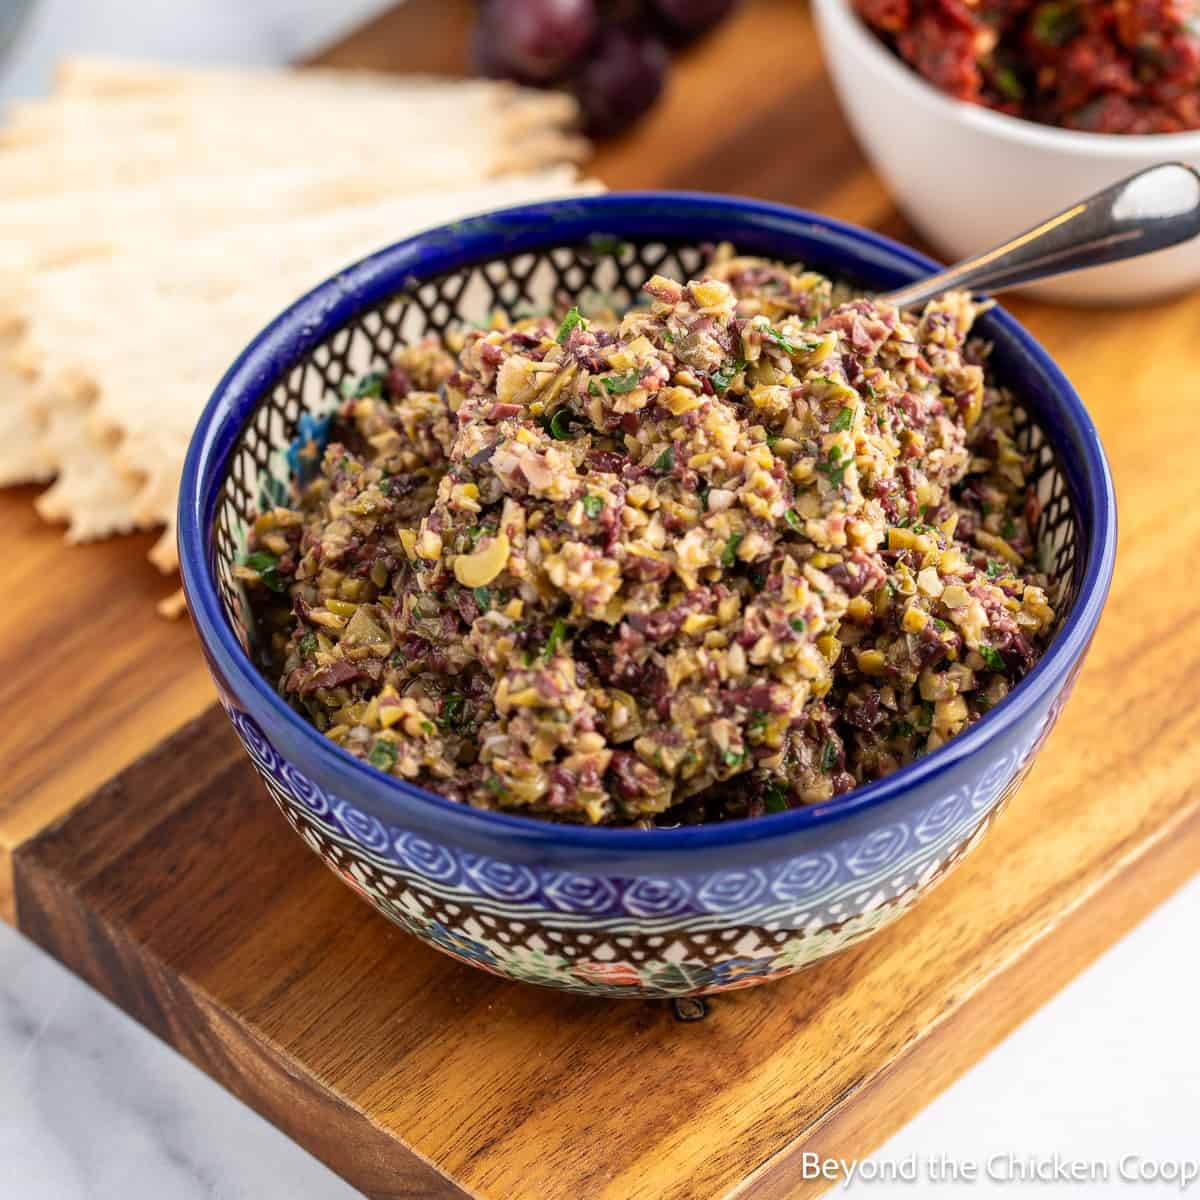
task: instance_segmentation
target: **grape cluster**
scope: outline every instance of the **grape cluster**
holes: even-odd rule
[[[655,102],[665,83],[669,62],[669,47],[687,44],[711,28],[734,8],[739,0],[482,0],[473,33],[472,57],[476,71],[486,76],[512,79],[528,85],[566,87],[578,97],[588,133],[599,136],[616,132],[633,122]]]

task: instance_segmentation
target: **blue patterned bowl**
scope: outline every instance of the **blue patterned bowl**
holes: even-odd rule
[[[613,195],[517,208],[444,227],[397,244],[348,269],[300,300],[257,337],[221,382],[200,422],[186,462],[180,504],[180,552],[185,590],[224,707],[271,795],[299,835],[362,896],[399,925],[460,960],[514,979],[604,996],[671,997],[743,987],[780,977],[845,948],[898,918],[974,845],[1025,774],[1070,691],[1100,614],[1114,565],[1115,503],[1108,468],[1093,425],[1068,381],[1028,333],[999,308],[984,317],[981,330],[995,343],[994,368],[1024,401],[1019,440],[1033,457],[1042,509],[1037,534],[1041,562],[1052,578],[1060,626],[1046,655],[1005,701],[944,747],[884,779],[824,804],[747,821],[655,831],[564,826],[464,807],[384,775],[324,738],[284,703],[251,663],[245,599],[232,575],[255,507],[283,497],[304,446],[322,439],[341,379],[385,358],[396,344],[500,308],[548,307],[555,292],[593,289],[627,302],[654,270],[685,278],[699,267],[703,244],[729,239],[742,251],[798,261],[872,288],[889,288],[928,272],[935,264],[894,242],[810,213],[732,198],[655,193]]]

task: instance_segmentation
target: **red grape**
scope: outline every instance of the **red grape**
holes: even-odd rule
[[[653,104],[662,90],[666,78],[668,58],[664,45],[655,36],[618,26],[609,26],[600,31],[576,77],[576,92],[583,111],[588,132],[598,135],[613,133],[631,123]]]
[[[686,41],[698,36],[724,18],[737,4],[739,0],[649,0],[650,6],[659,19],[666,33],[672,40]]]
[[[486,75],[511,78],[528,83],[547,83],[564,74],[579,58],[592,40],[596,26],[595,0],[485,0],[473,34],[472,54],[477,70]]]

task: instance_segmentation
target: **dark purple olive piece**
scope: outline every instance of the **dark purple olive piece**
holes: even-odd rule
[[[587,131],[599,136],[615,133],[632,123],[652,105],[664,87],[668,64],[668,55],[662,42],[652,35],[614,26],[602,30],[576,78],[576,92],[582,108]]]
[[[482,6],[472,37],[472,57],[477,71],[487,76],[509,78],[532,84],[544,84],[563,76],[580,58],[592,40],[596,27],[595,0],[487,0]]]
[[[689,41],[699,36],[717,24],[737,6],[739,0],[649,0],[649,6],[666,36],[672,41],[680,43]]]

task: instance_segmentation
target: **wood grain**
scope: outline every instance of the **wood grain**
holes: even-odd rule
[[[146,534],[83,547],[64,549],[61,530],[45,525],[33,511],[34,488],[0,490],[0,526],[5,532],[5,552],[0,558],[0,583],[5,599],[3,635],[0,639],[0,679],[11,702],[0,732],[0,917],[11,920],[10,855],[14,849],[105,779],[211,703],[214,691],[189,623],[157,619],[154,603],[179,584],[160,575],[144,558],[156,535]]]
[[[805,1150],[855,1157],[874,1147],[1195,869],[1200,846],[1200,797],[1168,744],[1152,785],[1141,787],[1137,757],[1119,756],[1111,789],[1094,788],[1084,803],[1069,748],[1090,732],[1083,706],[1069,711],[1028,781],[977,853],[911,914],[876,938],[787,982],[712,1000],[704,1022],[680,1024],[666,1003],[603,1003],[500,981],[425,948],[366,907],[308,852],[271,806],[218,709],[210,712],[17,853],[15,875],[19,927],[372,1197],[466,1195],[508,1200],[772,1197],[815,1195],[798,1175]],[[1190,716],[1177,735],[1195,738],[1200,718]],[[1080,688],[1095,684],[1100,673],[1086,670]]]
[[[1191,381],[1200,363],[1200,296],[1127,312],[1070,310],[1020,300],[1009,305],[1067,370],[1087,401],[1112,460],[1122,518],[1114,591],[1074,697],[1030,778],[976,855],[915,911],[879,937],[786,983],[718,999],[706,1021],[684,1026],[662,1004],[605,1004],[505,984],[426,950],[370,912],[313,859],[266,802],[216,714],[35,838],[86,791],[206,704],[212,694],[190,630],[152,617],[163,583],[142,560],[146,538],[66,552],[29,509],[29,492],[0,496],[10,548],[1,567],[9,605],[0,661],[14,704],[0,740],[0,903],[5,847],[10,848],[20,926],[372,1196],[685,1198],[807,1196],[796,1165],[805,1148],[858,1156],[879,1143],[1200,864],[1200,591],[1191,578],[1200,550],[1200,431],[1191,415]],[[909,239],[908,228],[855,148],[825,78],[807,8],[793,0],[749,0],[735,19],[678,61],[665,100],[632,135],[599,149],[594,169],[611,187],[702,187],[803,204]],[[460,67],[467,1],[411,0],[326,57],[329,62],[439,71]]]

